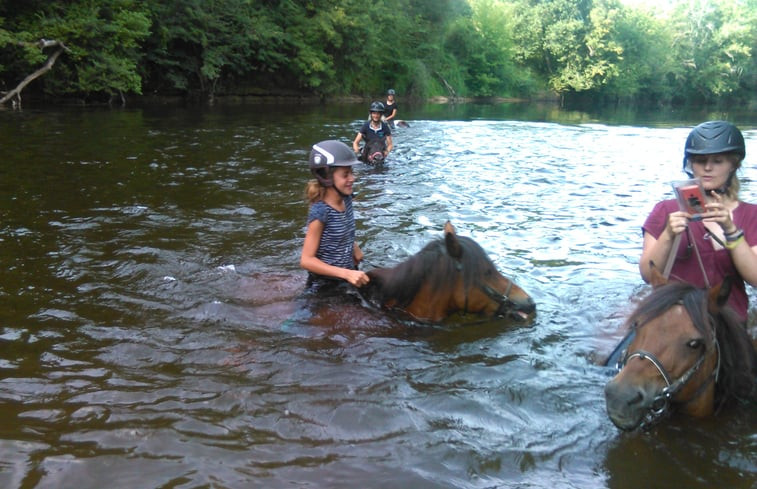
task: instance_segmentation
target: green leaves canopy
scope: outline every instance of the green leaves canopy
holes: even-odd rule
[[[391,86],[404,96],[460,95],[469,96],[528,96],[547,90],[561,95],[584,94],[601,97],[655,100],[659,102],[707,102],[744,100],[754,93],[757,65],[752,52],[757,40],[757,0],[676,0],[670,10],[635,9],[615,0],[349,0],[139,0],[0,0],[0,81],[7,90],[43,63],[47,55],[35,44],[40,38],[60,40],[70,49],[47,74],[29,88],[53,95],[75,94],[89,100],[127,93],[202,95],[241,93],[381,94]]]

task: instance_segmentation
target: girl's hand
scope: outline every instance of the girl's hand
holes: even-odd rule
[[[713,200],[705,205],[707,211],[702,215],[704,222],[714,222],[720,225],[725,234],[731,234],[737,230],[737,226],[733,223],[731,211],[725,206],[720,195],[714,192],[712,194]]]
[[[682,233],[687,227],[690,220],[692,216],[686,212],[680,211],[671,213],[668,217],[668,221],[664,232],[665,232],[672,238]]]
[[[345,279],[352,285],[356,287],[361,287],[365,285],[370,281],[370,277],[364,272],[357,270],[348,270]]]

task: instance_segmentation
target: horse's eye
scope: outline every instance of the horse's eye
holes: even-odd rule
[[[704,345],[704,341],[700,338],[696,338],[698,339],[693,339],[688,342],[687,345],[689,348],[696,349],[700,348]]]

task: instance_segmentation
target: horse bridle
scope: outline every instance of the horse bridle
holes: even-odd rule
[[[513,286],[513,282],[511,279],[507,279],[508,283],[507,287],[504,293],[500,293],[488,285],[483,285],[479,286],[480,290],[493,301],[499,305],[494,315],[504,317],[512,310],[514,303],[509,296]],[[468,295],[466,291],[465,306],[465,312],[467,312],[468,300]]]
[[[637,350],[629,354],[625,352],[618,364],[618,370],[622,370],[630,359],[637,357],[651,362],[667,384],[653,400],[645,417],[639,427],[641,428],[651,425],[663,417],[669,410],[673,398],[691,379],[700,368],[706,358],[706,349],[703,349],[697,361],[677,379],[672,380],[671,376],[660,360],[653,354],[645,350]],[[685,405],[695,400],[703,393],[705,388],[713,381],[717,382],[719,374],[721,359],[719,344],[713,328],[710,327],[717,356],[717,363],[710,376],[697,390],[689,400],[680,403]],[[633,328],[637,330],[645,324]],[[710,316],[710,326],[713,320]]]

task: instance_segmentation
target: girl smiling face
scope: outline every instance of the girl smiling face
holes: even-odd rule
[[[351,195],[353,192],[353,185],[355,180],[355,176],[352,166],[347,167],[339,167],[335,168],[332,175],[334,188],[335,188],[345,195]]]

